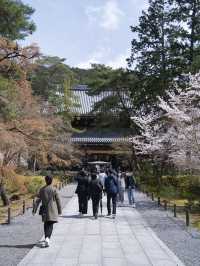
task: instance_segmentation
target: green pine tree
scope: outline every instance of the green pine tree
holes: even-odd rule
[[[200,69],[200,0],[170,0],[170,3],[173,7],[171,11],[172,21],[177,24],[176,32],[175,36],[177,41],[176,42],[177,46],[179,49],[179,56],[185,58],[185,70],[186,72],[191,69],[195,72]]]
[[[154,102],[157,96],[163,94],[168,87],[173,78],[178,75],[182,71],[181,67],[183,63],[177,55],[176,57],[177,49],[175,46],[175,39],[176,25],[172,24],[171,10],[171,6],[168,0],[149,0],[149,7],[147,11],[143,11],[141,18],[140,16],[138,26],[132,26],[131,30],[136,36],[132,41],[132,46],[131,55],[128,60],[129,66],[135,65],[135,69],[139,74],[141,81],[141,98],[143,96],[146,100],[146,102],[152,101]]]
[[[34,9],[28,5],[22,3],[22,1],[18,0],[0,0],[0,35],[1,37],[5,37],[11,40],[15,40],[24,39],[27,35],[31,34],[35,31],[36,27],[34,23],[31,19],[32,14],[34,13]]]
[[[187,73],[190,71],[197,72],[200,68],[200,0],[149,0],[149,9],[145,12],[143,11],[141,18],[140,16],[138,26],[131,27],[132,32],[137,35],[132,41],[132,50],[130,58],[128,60],[129,66],[135,66],[135,68],[138,72],[141,79],[142,93],[146,96],[147,102],[154,102],[157,96],[163,94],[168,89],[171,82],[174,78],[180,78],[183,73]]]

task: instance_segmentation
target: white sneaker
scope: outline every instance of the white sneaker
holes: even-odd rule
[[[44,248],[50,247],[49,246],[49,240],[47,241],[46,239],[45,241],[41,243],[41,247]]]
[[[50,241],[51,240],[47,237],[45,240],[46,246],[47,247],[49,247]]]
[[[43,240],[39,240],[37,243],[37,244],[41,244],[41,243],[45,242],[45,239],[41,239]]]
[[[133,208],[136,208],[136,204],[134,202],[133,204]]]

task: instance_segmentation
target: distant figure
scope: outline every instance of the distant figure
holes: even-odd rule
[[[45,241],[40,245],[43,247],[49,247],[50,241],[51,236],[53,231],[53,226],[58,220],[58,215],[60,215],[62,211],[61,210],[61,204],[59,196],[55,188],[53,188],[52,184],[53,178],[50,176],[46,176],[45,179],[46,185],[40,189],[38,196],[38,199],[37,199],[33,209],[33,216],[37,211],[38,207],[41,202],[42,204],[40,207],[39,213],[42,217],[42,221],[44,222],[44,227]]]
[[[113,176],[112,170],[108,170],[108,175],[105,180],[105,190],[107,194],[107,206],[108,214],[106,215],[110,216],[111,214],[111,198],[112,200],[112,218],[115,218],[116,214],[116,207],[117,195],[119,191],[117,179],[116,178],[114,174]]]
[[[105,187],[105,179],[107,176],[104,170],[102,169],[101,169],[99,174],[98,177],[102,184],[103,188]]]
[[[86,171],[81,170],[78,175],[75,179],[78,183],[77,187],[75,192],[78,196],[79,212],[80,216],[84,216],[82,215],[87,214],[88,205],[89,187],[89,180],[85,172]]]
[[[119,176],[118,182],[119,186],[119,200],[121,203],[122,205],[124,202],[124,194],[126,186],[125,183],[125,173],[121,173]]]
[[[134,209],[136,207],[135,202],[134,192],[136,183],[135,180],[135,179],[132,172],[127,172],[126,175],[126,184],[127,194],[128,196],[129,204],[133,206]]]
[[[90,187],[89,185],[90,196],[92,200],[93,216],[94,216],[96,220],[98,217],[99,204],[102,197],[102,194],[103,186],[101,182],[97,177],[96,173],[92,173],[91,176]]]
[[[97,171],[100,172],[100,165],[96,165]]]

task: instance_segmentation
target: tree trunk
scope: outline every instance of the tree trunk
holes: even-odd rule
[[[196,14],[197,12],[197,5],[196,1],[194,1],[192,9],[191,24],[190,42],[190,57],[189,59],[191,64],[193,62],[194,56],[194,52],[195,36],[195,28],[197,24]]]
[[[132,169],[138,172],[141,170],[140,164],[139,164],[135,150],[134,145],[132,145],[132,157],[131,155],[132,159],[131,162],[132,160]]]
[[[9,204],[9,200],[7,196],[5,188],[3,184],[1,184],[0,187],[0,196],[2,200],[4,206],[8,206]]]
[[[161,48],[162,46],[161,55],[161,66],[162,64],[161,72],[162,86],[161,84],[163,92],[165,90],[167,86],[167,82],[166,67],[167,62],[166,61],[166,50],[165,37],[166,39],[165,25],[166,23],[164,15],[165,13],[165,6],[163,1],[162,19],[161,24]]]
[[[33,167],[33,171],[35,175],[36,168],[36,164],[37,160],[36,159],[36,154],[34,157]]]
[[[158,168],[160,168],[158,164],[153,164],[153,175],[156,181],[157,189],[158,194],[161,188],[161,172],[159,171],[160,169]]]

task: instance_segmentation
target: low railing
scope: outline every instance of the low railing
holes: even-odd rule
[[[2,207],[2,210],[0,214],[0,224],[11,224],[12,219],[20,215],[21,215],[25,214],[28,209],[33,208],[35,201],[35,199],[31,197],[29,198],[24,199],[20,200],[17,200],[10,203],[8,207]],[[64,181],[59,183],[53,186],[57,189],[60,190],[67,185],[67,180]]]
[[[185,224],[187,227],[190,226],[191,216],[193,212],[198,211],[199,215],[200,213],[200,208],[195,208],[188,205],[182,206],[178,205],[174,203],[173,204],[165,199],[161,199],[161,197],[157,196],[156,197],[154,193],[150,193],[147,191],[140,191],[144,193],[145,193],[147,197],[151,199],[152,201],[157,202],[157,206],[160,208],[161,207],[163,207],[164,211],[171,210],[173,213],[174,218],[177,218],[179,214],[181,219],[182,218],[184,217],[185,221]]]

